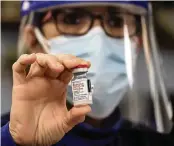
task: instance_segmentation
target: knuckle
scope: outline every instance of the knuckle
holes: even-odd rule
[[[55,55],[49,54],[48,53],[48,57],[50,60],[57,61],[57,57]]]
[[[40,62],[41,60],[45,60],[46,56],[45,58],[44,53],[37,53],[36,56],[38,61]]]
[[[23,59],[29,55],[27,54],[23,54],[19,57],[18,61],[21,61],[19,60]]]
[[[47,66],[48,62],[48,54],[40,53],[38,53],[36,54],[37,58],[37,62],[41,67],[45,68]]]
[[[20,57],[22,58],[28,56],[28,54],[22,54]]]
[[[60,61],[61,60],[64,58],[64,54],[60,54],[56,55],[56,59],[57,57]]]
[[[36,53],[36,56],[39,57],[44,55],[44,53]]]
[[[71,54],[59,54],[55,56],[59,57],[63,59],[71,58],[75,58],[77,57]]]

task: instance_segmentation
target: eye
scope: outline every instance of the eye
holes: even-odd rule
[[[67,34],[74,34],[72,35],[76,34],[79,35],[77,34],[82,34],[86,32],[89,28],[91,23],[91,18],[89,14],[87,12],[80,10],[76,9],[76,10],[67,9],[69,10],[64,10],[61,12],[57,14],[57,28],[58,28],[60,32]]]
[[[119,28],[123,27],[124,20],[123,19],[121,16],[114,15],[110,15],[108,19],[108,22],[107,22],[110,27],[115,27]]]
[[[80,14],[75,12],[70,13],[66,14],[65,13],[63,20],[64,23],[66,24],[70,24],[75,25],[80,24],[83,19],[83,15]]]

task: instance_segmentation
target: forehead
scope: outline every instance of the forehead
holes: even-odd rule
[[[76,8],[80,9],[84,9],[94,13],[100,13],[108,11],[109,9],[113,11],[121,12],[125,12],[126,10],[126,9],[118,7],[119,6],[101,6],[93,5],[95,6],[87,5],[84,5],[80,6],[68,6],[60,7],[52,9],[52,10],[56,10],[63,9],[61,10],[70,9],[76,9]]]

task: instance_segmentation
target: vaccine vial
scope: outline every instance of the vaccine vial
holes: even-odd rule
[[[73,102],[74,106],[81,105],[92,104],[92,96],[93,86],[91,84],[90,80],[87,78],[88,66],[84,65],[80,65],[76,67],[75,67],[72,72],[73,74],[73,79],[71,81],[73,97]]]

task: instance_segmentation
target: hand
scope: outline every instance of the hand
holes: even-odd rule
[[[49,54],[45,54],[39,53],[40,54],[23,55],[14,63],[13,68],[13,82],[12,103],[9,128],[11,135],[16,143],[22,145],[35,145],[48,146],[54,144],[60,140],[61,140],[63,136],[77,124],[84,121],[86,114],[91,111],[90,107],[88,105],[79,107],[73,107],[69,112],[66,106],[66,88],[72,77],[71,69],[79,65],[88,65],[90,68],[90,63],[74,56],[70,55],[63,55],[54,56]],[[25,71],[28,65],[31,65],[28,75]]]

